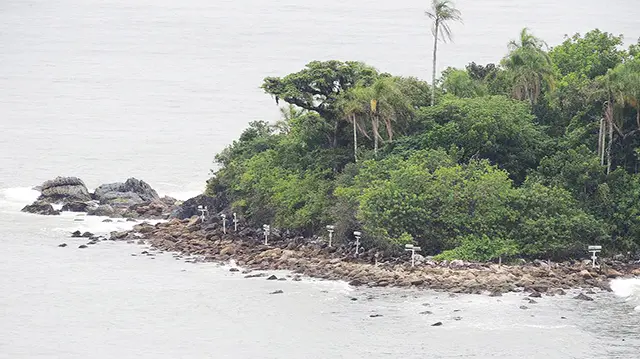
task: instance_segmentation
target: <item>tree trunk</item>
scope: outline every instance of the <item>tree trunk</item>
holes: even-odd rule
[[[439,25],[439,21],[437,18],[435,22],[434,45],[433,51],[432,74],[432,81],[431,106],[434,106],[435,100],[435,87],[436,69],[437,49],[438,37]]]
[[[612,149],[613,129],[613,118],[611,117],[608,122],[608,128],[609,126],[608,134],[609,140],[608,138],[607,151],[607,174],[609,174],[611,170],[612,154]]]
[[[338,142],[339,123],[341,121],[337,120],[336,121],[334,129],[333,139],[332,144],[332,148],[337,148]]]
[[[598,136],[598,153],[600,158],[600,162],[601,166],[604,166],[605,144],[605,133],[606,131],[604,118],[601,118]]]
[[[353,127],[354,147],[354,160],[356,164],[358,160],[357,157],[357,131],[356,118],[355,114],[352,114]]]
[[[379,123],[378,116],[376,115],[374,115],[373,127],[374,137],[374,155],[377,155],[378,146],[378,142],[379,134],[378,135]]]

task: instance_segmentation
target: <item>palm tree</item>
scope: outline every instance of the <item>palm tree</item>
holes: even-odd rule
[[[354,156],[357,162],[356,152],[357,148],[357,131],[369,139],[373,137],[374,147],[374,153],[377,154],[380,140],[391,142],[398,126],[402,126],[404,122],[411,116],[413,109],[405,94],[403,94],[397,85],[395,79],[390,77],[381,77],[370,86],[357,86],[348,91],[344,96],[341,106],[345,118],[353,124],[354,138]],[[368,135],[367,130],[363,123],[364,119],[369,121],[372,136]],[[386,140],[380,132],[381,122],[386,130]]]
[[[449,24],[450,21],[462,21],[461,15],[460,11],[456,9],[452,1],[448,0],[432,0],[431,9],[425,13],[429,18],[433,20],[432,31],[434,38],[432,73],[432,87],[431,106],[434,106],[435,94],[435,83],[437,56],[437,46],[439,37],[444,42],[452,38],[452,33]]]
[[[513,97],[520,100],[528,100],[532,106],[536,103],[541,93],[544,86],[553,84],[553,68],[550,58],[543,48],[547,46],[545,42],[529,33],[528,29],[525,28],[521,31],[519,41],[511,41],[508,46],[509,48],[509,53],[503,60],[503,64],[508,71],[509,69],[513,83]]]

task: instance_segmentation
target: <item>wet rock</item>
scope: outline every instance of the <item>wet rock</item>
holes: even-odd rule
[[[285,281],[288,279],[281,277],[283,278],[278,278],[278,281]]]
[[[82,237],[82,231],[81,233],[78,229],[77,231],[73,232],[71,236],[71,237],[76,238]]]
[[[267,280],[278,280],[277,276],[273,275],[272,275],[268,277]]]
[[[229,272],[237,272],[241,271],[239,269],[234,267],[235,268],[231,268],[230,267]]]
[[[538,302],[533,299],[529,298],[525,298],[528,299],[528,303],[531,304],[537,304]]]
[[[563,289],[559,288],[551,288],[547,293],[547,295],[553,296],[556,295],[566,295],[566,293]]]
[[[29,205],[25,206],[21,211],[24,212],[43,215],[59,215],[61,211],[54,210],[53,206],[49,203],[42,201],[37,201]]]
[[[358,299],[359,298],[351,297],[350,300],[353,301],[357,301]]]
[[[67,244],[66,243],[62,243],[57,246],[59,247],[67,247]]]
[[[444,324],[441,322],[437,322],[431,325],[432,326],[441,326]]]
[[[87,210],[87,215],[94,216],[115,216],[116,214],[115,210],[114,209],[111,205],[107,204],[103,204]]]
[[[528,310],[529,308],[527,306],[521,305],[519,308],[523,310]]]
[[[579,295],[573,298],[573,299],[587,301],[593,301],[594,299],[582,293],[579,294]]]
[[[256,273],[258,274],[253,274],[245,275],[244,279],[245,278],[257,278],[264,277],[268,276],[264,273]]]
[[[374,318],[378,317],[382,317],[384,315],[378,314],[370,314],[369,317]]]
[[[110,223],[114,221],[110,219],[106,219],[101,222],[106,223]]]
[[[81,202],[75,201],[73,202],[67,203],[62,206],[62,211],[79,212],[86,212],[90,205],[88,202]]]
[[[566,320],[567,318],[563,316],[560,318]]]
[[[281,294],[285,293],[281,290],[277,290],[270,293],[271,294]]]
[[[458,316],[457,316],[453,318],[455,321],[459,321],[463,319],[462,317]]]
[[[93,233],[89,232],[84,232],[82,235],[83,238],[89,238],[94,236]]]
[[[534,298],[540,298],[542,297],[541,293],[536,291],[537,292],[532,292],[529,296],[529,297]]]
[[[423,311],[418,314],[425,315],[430,315],[434,313],[431,311]]]
[[[82,249],[87,248],[87,245],[80,245],[78,248]]]
[[[362,286],[364,283],[358,279],[355,279],[351,281],[348,284],[351,286]]]

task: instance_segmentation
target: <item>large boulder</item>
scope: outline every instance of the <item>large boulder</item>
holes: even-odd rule
[[[40,187],[41,194],[38,200],[49,203],[60,203],[64,204],[74,202],[83,202],[91,200],[91,196],[87,188],[82,180],[76,177],[58,177],[54,179],[44,182]]]
[[[207,207],[210,214],[215,214],[222,210],[224,205],[221,200],[217,197],[213,197],[202,194],[195,197],[191,198],[184,202],[175,209],[171,214],[171,218],[185,219],[200,215],[198,208],[200,206]]]
[[[54,209],[51,204],[44,201],[37,201],[32,204],[25,206],[21,211],[31,213],[37,214],[44,215],[59,215],[60,211]]]
[[[99,201],[101,205],[108,204],[115,208],[126,208],[137,204],[159,200],[160,198],[155,190],[150,185],[143,181],[133,178],[129,178],[125,183],[118,183],[104,184],[95,189],[94,198]]]

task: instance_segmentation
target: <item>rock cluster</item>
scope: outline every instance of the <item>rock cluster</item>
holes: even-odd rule
[[[91,194],[82,180],[76,177],[58,177],[52,180],[47,181],[37,188],[41,193],[38,199],[30,205],[24,207],[21,211],[45,215],[56,215],[61,213],[53,208],[53,204],[62,205],[62,211],[85,212],[89,215],[115,217],[155,219],[168,219],[172,213],[189,211],[189,206],[182,208],[175,199],[168,197],[161,198],[155,190],[146,182],[133,178],[128,178],[125,182],[104,184],[99,187]],[[202,196],[201,201],[206,202],[210,197]]]
[[[490,294],[494,296],[513,291],[524,291],[532,293],[531,297],[563,295],[566,289],[577,288],[598,288],[609,291],[608,279],[632,273],[635,268],[623,267],[597,270],[582,262],[564,264],[540,262],[509,266],[486,263],[470,263],[459,261],[437,263],[427,260],[413,268],[407,261],[396,258],[378,258],[377,264],[373,253],[367,253],[357,258],[346,248],[329,248],[324,244],[297,237],[292,238],[272,237],[269,246],[265,246],[259,231],[246,228],[237,233],[223,234],[218,226],[201,222],[198,217],[184,220],[175,219],[154,225],[144,223],[135,226],[132,231],[112,233],[111,240],[143,240],[160,250],[180,252],[185,255],[198,255],[209,261],[227,261],[233,258],[239,266],[255,270],[289,270],[299,274],[333,280],[344,280],[355,286],[364,285],[374,287],[419,287],[458,293]]]

